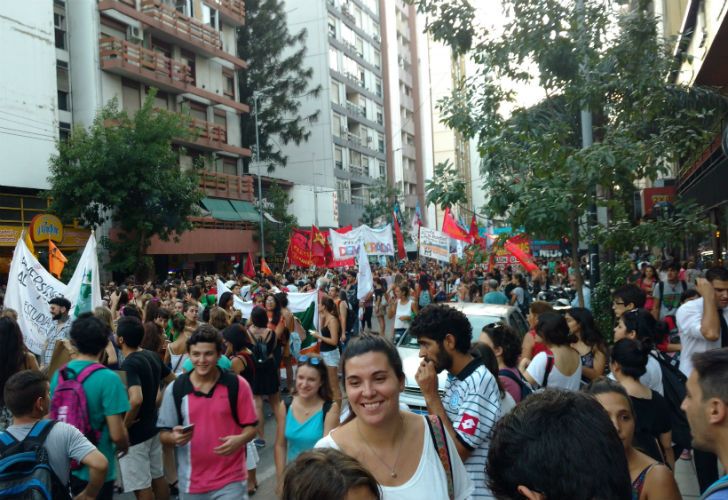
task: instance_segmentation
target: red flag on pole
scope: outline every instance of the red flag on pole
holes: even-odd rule
[[[445,210],[444,215],[442,227],[442,231],[450,236],[451,238],[462,241],[469,242],[471,241],[471,239],[467,232],[461,227],[460,227],[451,214],[448,206]]]
[[[312,265],[311,254],[309,246],[309,236],[308,232],[297,229],[294,228],[291,233],[287,255],[290,264],[307,268]]]
[[[398,258],[402,260],[402,259],[406,259],[406,254],[403,237],[401,230],[396,213],[393,213],[393,221],[397,243],[397,250]]]
[[[249,251],[243,270],[243,274],[250,278],[251,278],[255,277],[256,273],[253,261],[252,256]]]
[[[534,261],[532,255],[523,251],[519,245],[521,243],[527,238],[522,234],[505,241],[504,248],[515,257],[524,268],[529,273],[539,269],[537,264]]]

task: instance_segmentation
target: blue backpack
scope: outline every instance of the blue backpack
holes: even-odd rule
[[[69,491],[50,467],[48,454],[43,445],[49,433],[56,422],[52,420],[40,420],[33,427],[23,441],[19,441],[7,431],[0,433],[0,498],[10,498],[28,500],[45,500],[66,499],[70,498]]]

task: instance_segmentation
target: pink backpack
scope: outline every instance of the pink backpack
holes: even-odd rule
[[[51,403],[51,419],[69,424],[75,427],[95,445],[99,442],[101,432],[91,427],[87,398],[82,385],[87,378],[97,371],[106,367],[98,363],[93,363],[82,369],[80,373],[76,374],[65,365],[59,369],[59,373],[57,383]]]

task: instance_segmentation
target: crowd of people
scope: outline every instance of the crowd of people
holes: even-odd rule
[[[284,499],[411,498],[681,499],[674,474],[678,459],[693,459],[702,492],[710,499],[728,498],[728,477],[718,478],[718,463],[728,463],[728,270],[718,267],[701,272],[693,264],[635,265],[625,284],[613,292],[614,333],[599,332],[590,308],[588,285],[582,283],[583,301],[574,296],[571,308],[559,307],[539,292],[578,285],[574,264],[569,259],[546,263],[534,274],[409,262],[396,267],[373,266],[373,288],[360,298],[356,270],[292,270],[272,276],[212,275],[154,283],[110,283],[103,288],[103,307],[70,319],[71,302],[60,296],[49,302],[54,323],[41,354],[26,350],[15,310],[3,309],[0,321],[0,470],[7,452],[39,442],[47,452],[35,460],[46,463],[54,498],[113,498],[115,491],[133,492],[138,499],[237,499],[257,494],[258,449],[273,446],[277,495]],[[469,319],[450,302],[510,305],[523,313],[529,329],[523,334],[508,324],[494,323],[474,332]],[[426,404],[426,414],[414,413],[399,399],[407,380],[396,344],[405,332],[418,341],[420,361],[414,378]],[[288,307],[288,294],[318,290],[318,324],[309,332],[317,346],[306,354],[298,353],[300,323]],[[274,417],[275,443],[265,441],[266,403]],[[237,299],[255,304],[246,315],[235,305]],[[438,385],[438,373],[449,374],[444,387]],[[7,481],[0,471],[0,497]]]

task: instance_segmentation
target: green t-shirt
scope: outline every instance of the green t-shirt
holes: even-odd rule
[[[219,359],[217,363],[218,367],[224,370],[228,370],[232,367],[232,363],[230,359],[223,355]],[[193,370],[193,365],[190,359],[188,358],[183,362],[182,367],[185,372],[189,372]]]
[[[101,436],[97,448],[107,458],[109,465],[105,482],[116,480],[115,455],[116,449],[111,439],[108,427],[105,420],[106,416],[122,414],[129,410],[130,406],[126,389],[120,377],[113,371],[109,369],[101,369],[94,373],[84,381],[83,386],[87,401],[91,426],[95,429],[101,430]],[[73,372],[78,373],[91,363],[90,361],[74,360],[67,365]],[[72,473],[81,480],[88,481],[89,477],[88,466]],[[50,389],[52,398],[57,384],[58,372],[53,375],[51,382]]]

